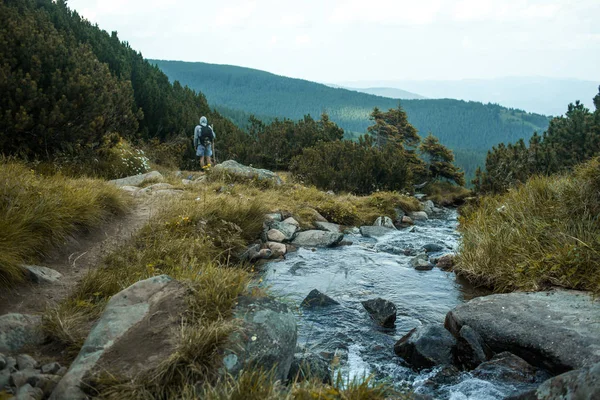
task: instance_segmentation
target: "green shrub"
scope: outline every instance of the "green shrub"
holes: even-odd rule
[[[62,244],[67,237],[77,232],[98,226],[113,215],[123,213],[128,207],[128,200],[119,189],[102,181],[87,179],[71,179],[58,175],[44,177],[35,173],[24,165],[12,162],[0,162],[0,238],[0,287],[21,279],[21,264],[35,262],[54,246]]]
[[[398,149],[392,145],[387,146],[381,150],[374,147],[369,143],[357,143],[343,140],[331,142],[322,142],[313,147],[304,149],[302,155],[296,157],[292,160],[290,169],[296,179],[306,184],[313,185],[320,189],[354,193],[359,194],[367,194],[380,190],[404,190],[411,182],[411,173],[403,151]]]
[[[600,214],[600,160],[596,158],[580,166],[572,174],[547,177],[533,177],[523,185],[503,195],[482,198],[479,204],[472,207],[461,219],[460,229],[463,236],[455,270],[476,282],[494,287],[497,291],[523,290],[540,290],[552,285],[600,292],[600,228],[598,221]]]

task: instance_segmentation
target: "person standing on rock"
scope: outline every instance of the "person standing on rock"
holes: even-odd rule
[[[203,116],[200,119],[200,124],[195,127],[194,136],[194,147],[196,150],[196,155],[200,157],[200,167],[205,170],[211,167],[211,157],[213,153],[213,146],[216,135],[212,127],[208,125],[207,117]]]

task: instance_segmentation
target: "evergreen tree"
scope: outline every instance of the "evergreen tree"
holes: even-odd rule
[[[453,164],[454,160],[454,156],[451,150],[441,144],[438,139],[430,133],[422,142],[419,147],[421,154],[425,156],[428,167],[428,174],[433,179],[443,178],[452,181],[461,186],[465,184],[463,172]]]

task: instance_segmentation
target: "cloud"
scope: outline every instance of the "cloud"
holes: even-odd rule
[[[554,1],[554,3],[545,2],[541,3],[535,1],[511,0],[498,1],[490,0],[460,0],[454,7],[451,14],[454,19],[460,22],[475,21],[511,21],[530,20],[549,19],[554,18],[558,14],[562,7],[561,1]]]
[[[247,1],[235,6],[228,6],[218,11],[218,13],[214,19],[214,22],[217,27],[230,27],[244,25],[253,15],[258,7],[255,1]]]
[[[351,0],[347,2],[341,2],[333,11],[330,17],[330,22],[337,23],[357,23],[361,22],[374,23],[419,25],[433,22],[437,17],[442,5],[442,0],[422,0],[418,2],[409,0],[372,0],[368,1],[360,0]]]
[[[302,46],[306,46],[310,44],[311,42],[311,38],[310,36],[306,34],[301,34],[303,35],[297,35],[295,38],[295,43],[298,45]]]

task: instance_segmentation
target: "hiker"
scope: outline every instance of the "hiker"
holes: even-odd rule
[[[203,115],[200,119],[200,125],[195,126],[194,137],[194,146],[196,150],[196,155],[200,157],[200,165],[202,169],[207,169],[211,167],[211,158],[213,151],[213,143],[216,136],[211,126],[209,126],[206,117]]]

